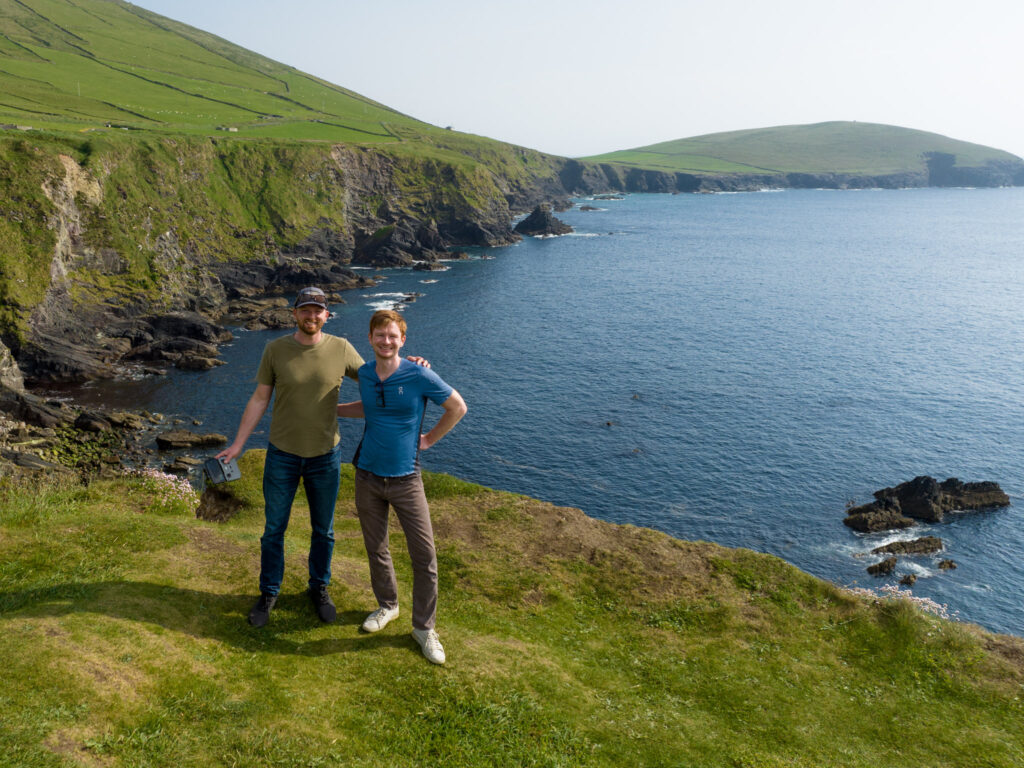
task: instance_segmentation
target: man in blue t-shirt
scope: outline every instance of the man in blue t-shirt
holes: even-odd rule
[[[388,508],[392,506],[405,533],[413,571],[412,633],[429,662],[444,664],[445,654],[435,629],[437,594],[437,563],[430,517],[419,470],[418,455],[441,439],[464,415],[468,408],[460,395],[432,371],[401,359],[399,353],[406,340],[406,323],[402,315],[389,309],[376,312],[371,318],[369,339],[376,360],[363,365],[358,372],[361,401],[338,405],[338,416],[365,417],[364,434],[353,460],[355,467],[355,500],[369,561],[372,588],[379,605],[361,625],[366,632],[377,632],[398,615],[397,585],[388,543]],[[445,408],[442,416],[429,432],[421,433],[427,399]]]

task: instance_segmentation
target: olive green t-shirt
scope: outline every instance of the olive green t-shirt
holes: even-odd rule
[[[277,449],[306,458],[322,455],[331,451],[339,441],[336,408],[343,376],[358,379],[358,368],[365,362],[347,340],[324,333],[321,340],[313,345],[301,345],[290,335],[276,339],[266,345],[257,374],[257,383],[273,386],[274,393],[269,440]]]

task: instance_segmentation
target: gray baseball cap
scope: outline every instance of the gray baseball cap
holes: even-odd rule
[[[295,309],[305,305],[313,304],[327,309],[327,298],[323,290],[317,287],[306,287],[299,291],[294,304]]]

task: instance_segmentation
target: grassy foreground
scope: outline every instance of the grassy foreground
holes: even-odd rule
[[[309,525],[301,494],[289,533],[283,594],[268,626],[256,631],[244,621],[255,590],[261,527],[260,450],[243,459],[243,479],[231,486],[242,507],[228,522],[196,520],[191,504],[171,498],[146,479],[99,480],[83,486],[0,486],[0,655],[5,667],[0,693],[0,766],[622,766],[1011,766],[1024,764],[1024,643],[922,613],[908,601],[860,599],[772,557],[590,520],[581,512],[435,475],[426,476],[438,540],[441,589],[438,627],[450,661],[442,668],[426,663],[409,634],[409,568],[397,524],[391,538],[404,599],[402,616],[377,636],[361,635],[357,625],[373,606],[347,466],[339,499],[332,592],[340,614],[336,625],[320,625],[303,593]]]

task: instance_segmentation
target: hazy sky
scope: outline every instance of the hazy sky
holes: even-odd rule
[[[1024,42],[1024,1],[1008,0],[590,0],[581,1],[383,0],[139,0],[138,5],[221,36],[237,44],[357,92],[424,121],[567,156],[582,156],[712,132],[843,119],[884,123],[926,130],[1024,155]]]

